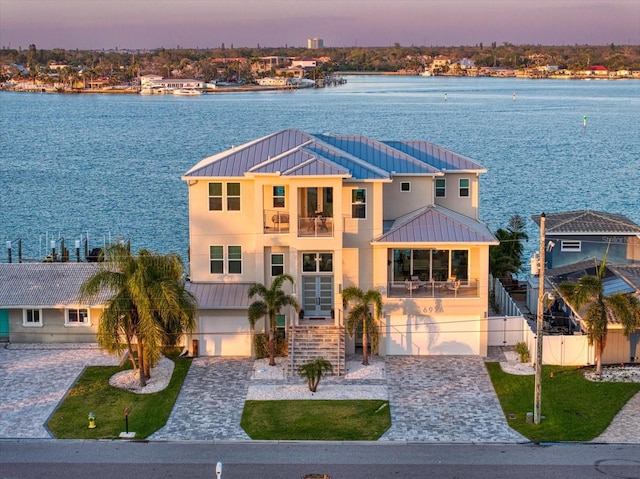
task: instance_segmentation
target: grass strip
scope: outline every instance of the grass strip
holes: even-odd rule
[[[169,359],[173,360],[175,365],[171,381],[166,389],[153,394],[137,394],[110,386],[109,379],[114,374],[132,368],[129,361],[122,367],[109,367],[97,366],[87,367],[54,412],[46,425],[57,439],[107,439],[118,438],[120,433],[125,431],[125,408],[130,408],[129,419],[129,430],[136,432],[135,439],[144,439],[165,425],[181,388],[191,363],[191,358],[178,358],[176,354],[168,354]],[[96,429],[88,429],[88,415],[90,411],[96,415]]]
[[[589,441],[601,434],[628,400],[640,391],[640,383],[602,382],[594,382],[584,379],[581,367],[542,366],[541,399],[541,414],[543,418],[539,425],[526,422],[526,412],[533,412],[534,396],[534,375],[512,375],[504,372],[498,363],[485,363],[508,422],[510,426],[534,442]]]
[[[283,400],[281,401],[246,401],[241,420],[241,426],[252,439],[259,440],[313,440],[344,441],[377,440],[392,425],[388,401],[380,400]]]

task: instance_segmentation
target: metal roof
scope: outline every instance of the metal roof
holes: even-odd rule
[[[99,266],[95,263],[69,263],[22,263],[0,264],[0,308],[49,307],[63,307],[79,305],[79,291],[83,282],[98,270]],[[102,304],[109,297],[109,293],[103,291],[91,304]]]
[[[461,155],[457,154],[425,141],[385,141],[384,143],[396,149],[416,158],[441,171],[452,172],[467,172],[471,171],[476,172],[486,172],[485,168],[468,158]]]
[[[381,179],[385,180],[394,175],[441,175],[443,171],[485,171],[477,164],[468,159],[423,141],[409,142],[381,142],[362,136],[339,137],[321,134],[313,135],[292,129],[281,131],[230,149],[204,159],[184,174],[183,179],[208,177],[213,178],[242,177],[249,173],[281,174],[286,173],[300,175],[340,175],[358,180]],[[322,161],[304,171],[294,168],[312,158]]]
[[[640,226],[632,221],[624,215],[614,214],[589,210],[580,210],[578,211],[572,211],[556,213],[549,213],[545,214],[545,228],[547,234],[580,234],[585,235],[592,234],[603,235],[601,234],[636,235],[640,234]],[[540,215],[535,215],[531,218],[536,224],[540,225]]]
[[[250,286],[254,283],[198,283],[188,282],[185,288],[196,296],[200,310],[207,309],[247,309],[253,301],[248,298],[248,293]]]
[[[450,210],[437,206],[427,206],[396,220],[390,230],[374,240],[373,243],[435,243],[448,244],[452,243],[485,244],[498,244],[497,240],[484,224]]]

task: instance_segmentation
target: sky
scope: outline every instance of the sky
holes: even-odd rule
[[[609,45],[640,44],[640,0],[0,0],[0,47],[27,49],[31,43],[40,49],[97,49],[218,48],[223,44],[227,47],[306,47],[308,38],[322,38],[326,47],[383,46],[454,46],[498,43],[557,45]]]

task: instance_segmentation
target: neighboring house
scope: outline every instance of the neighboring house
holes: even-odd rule
[[[577,282],[583,275],[597,275],[597,268],[606,256],[606,265],[603,283],[605,296],[618,292],[640,294],[640,227],[625,216],[589,210],[545,214],[545,266],[545,291],[552,294],[556,297],[553,307],[553,324],[549,324],[552,332],[571,334],[586,330],[578,312],[572,311],[570,307],[564,304],[556,289],[557,285],[564,281]],[[620,322],[616,317],[609,317],[607,344],[603,357],[603,363],[617,363],[630,361],[638,361],[640,355],[636,352],[639,335],[632,335],[630,339],[624,336]],[[536,267],[532,267],[532,273],[527,282],[527,307],[536,316],[540,278]],[[540,215],[531,217],[540,226]]]
[[[378,141],[362,136],[313,135],[293,129],[281,131],[203,159],[182,176],[189,189],[190,258],[190,290],[199,298],[198,335],[200,354],[222,356],[247,356],[251,354],[251,334],[247,320],[248,286],[255,281],[269,285],[273,277],[285,272],[295,277],[294,291],[302,309],[298,315],[291,308],[282,312],[279,323],[288,336],[292,368],[305,345],[326,332],[336,340],[338,368],[346,353],[354,353],[360,339],[345,339],[341,292],[348,285],[381,291],[385,305],[381,330],[380,355],[487,354],[488,279],[488,250],[498,241],[479,219],[479,175],[486,170],[472,160],[423,141]],[[258,323],[257,331],[265,330],[265,323]]]
[[[581,210],[546,214],[545,219],[545,239],[547,246],[545,263],[547,268],[557,268],[592,258],[603,259],[608,249],[607,263],[618,264],[640,264],[640,226],[625,216],[589,210]],[[536,224],[540,225],[540,215],[531,216]]]
[[[546,271],[545,276],[554,294],[555,300],[551,310],[551,323],[549,327],[562,329],[564,333],[572,334],[576,331],[585,331],[586,327],[580,315],[584,311],[573,311],[571,307],[567,305],[557,291],[557,285],[565,281],[576,282],[585,275],[597,276],[601,262],[595,259],[553,269]],[[640,360],[640,352],[637,347],[640,336],[637,332],[628,338],[624,335],[622,325],[619,319],[613,315],[608,316],[608,330],[605,349],[602,360],[603,364],[614,364],[631,361],[636,362]],[[640,294],[640,265],[610,265],[607,261],[602,279],[604,295],[608,296],[619,292]]]
[[[96,264],[66,262],[68,263],[22,263],[0,264],[0,335],[14,343],[95,343],[97,327],[102,310],[100,306],[107,297],[103,294],[98,297],[94,305],[81,304],[78,299],[78,292],[83,282],[96,271]]]

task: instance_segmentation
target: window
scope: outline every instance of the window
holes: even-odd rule
[[[366,189],[352,189],[352,218],[366,219]]]
[[[581,252],[581,241],[575,240],[563,240],[561,243],[561,251],[566,252]]]
[[[209,211],[222,211],[222,183],[209,183]]]
[[[241,246],[228,246],[228,274],[242,274],[242,257]]]
[[[274,277],[278,276],[284,273],[284,254],[279,253],[277,254],[271,254],[271,276]]]
[[[273,208],[285,208],[285,186],[273,186]]]
[[[435,196],[438,197],[445,197],[446,189],[446,180],[443,178],[436,178],[435,181]]]
[[[41,309],[24,309],[23,312],[23,326],[42,326],[41,313]]]
[[[277,326],[277,330],[284,331],[286,328],[286,320],[285,315],[281,314],[277,314],[279,315],[276,315]]]
[[[227,183],[227,211],[240,211],[240,183]]]
[[[71,308],[66,311],[66,325],[89,325],[89,314],[87,309],[83,308]]]
[[[209,183],[209,211],[223,211],[223,205],[225,204],[223,194],[223,183],[218,182]],[[226,211],[240,211],[240,191],[241,193],[240,183],[226,183]]]
[[[210,274],[224,274],[224,251],[223,246],[210,246]]]
[[[225,251],[223,246],[210,246],[210,274],[242,274],[242,257],[241,246],[227,246],[226,267],[226,272],[225,269]]]
[[[411,183],[409,182],[401,182],[401,192],[410,192],[411,190]]]
[[[462,197],[469,197],[470,195],[470,180],[467,178],[463,178],[459,179],[459,196]]]
[[[303,253],[302,258],[303,268],[303,272],[332,272],[332,253]]]

